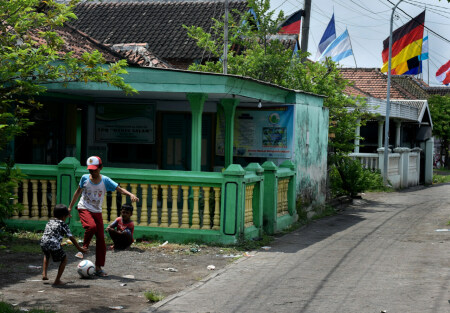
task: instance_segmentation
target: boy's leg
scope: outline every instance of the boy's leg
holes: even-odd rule
[[[48,257],[46,253],[44,253],[43,263],[43,267],[42,280],[48,280],[47,271],[48,271],[49,259],[49,255]]]
[[[132,239],[131,234],[127,233],[129,232],[119,233],[118,231],[110,229],[109,233],[114,243],[114,249],[122,250],[125,249],[130,246],[132,242]]]
[[[60,280],[61,277],[65,269],[65,267],[67,263],[67,256],[64,256],[64,258],[61,262],[59,266],[57,275],[53,284],[54,285],[61,285],[65,284],[64,282]]]
[[[104,266],[106,257],[106,246],[104,234],[104,228],[102,214],[100,213],[91,213],[93,220],[95,220],[96,226],[96,259],[95,264],[97,270],[100,267]]]
[[[117,230],[113,229],[109,229],[108,232],[108,233],[114,244],[114,248],[115,247],[119,244],[121,243],[117,242],[120,240],[119,234]]]
[[[84,236],[83,247],[87,249],[88,248],[93,236],[97,233],[97,226],[96,221],[93,216],[93,215],[97,213],[92,213],[86,209],[79,209],[78,211],[80,219],[82,225],[85,230]]]

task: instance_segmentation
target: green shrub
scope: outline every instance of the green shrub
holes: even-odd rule
[[[20,211],[22,209],[22,205],[18,203],[14,205],[12,200],[17,197],[13,193],[14,188],[17,188],[19,182],[24,177],[20,170],[14,169],[14,162],[10,161],[6,161],[8,162],[0,164],[0,222],[10,217],[14,210]]]
[[[332,196],[335,197],[345,195],[353,197],[357,196],[357,194],[366,191],[385,191],[390,189],[385,187],[383,182],[383,178],[379,170],[373,171],[372,170],[363,168],[358,160],[354,160],[348,157],[342,157],[332,165],[329,173],[330,177],[330,185]]]
[[[146,291],[148,292],[144,292],[144,295],[148,301],[153,303],[156,302],[160,301],[164,299],[164,296],[158,292],[150,291]]]
[[[17,308],[8,303],[1,301],[0,304],[0,312],[5,313],[20,313],[25,311],[20,308],[17,307]],[[33,309],[26,311],[26,312],[33,313],[54,313],[56,312],[52,310],[40,309]]]

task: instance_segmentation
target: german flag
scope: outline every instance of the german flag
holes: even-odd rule
[[[405,74],[420,65],[419,57],[422,52],[422,45],[425,15],[425,10],[423,12],[401,27],[395,30],[392,35],[392,48],[391,71],[391,75],[400,75]],[[389,37],[383,41],[383,48],[382,55],[383,65],[381,69],[382,73],[387,73],[388,69],[389,43]]]
[[[303,10],[299,10],[290,15],[279,27],[280,28],[278,32],[280,34],[299,34],[300,30],[301,21],[301,17],[302,17],[304,12]]]

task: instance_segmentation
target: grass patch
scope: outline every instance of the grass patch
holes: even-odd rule
[[[0,229],[0,252],[3,250],[9,250],[16,253],[22,253],[39,254],[42,252],[40,246],[40,240],[42,236],[43,232],[33,232],[21,230],[9,229]],[[77,249],[72,245],[66,244],[66,240],[64,238],[62,245],[64,245],[64,249],[67,251],[74,251]]]
[[[434,174],[433,177],[433,184],[437,184],[448,183],[450,182],[450,175],[444,175]]]
[[[23,244],[12,244],[9,248],[12,252],[19,253],[23,253],[38,254],[42,252],[41,248],[38,242],[37,244],[21,243]]]
[[[21,308],[15,307],[8,303],[1,301],[0,302],[0,312],[5,313],[20,313],[24,312]],[[27,310],[27,312],[32,313],[55,313],[57,312],[52,310],[38,309],[29,309],[31,310]]]
[[[257,250],[264,246],[268,246],[273,240],[274,238],[275,237],[264,234],[261,238],[258,238],[258,240],[250,240],[241,238],[238,240],[238,244],[232,247],[239,251],[246,251]]]
[[[152,291],[148,291],[144,292],[144,295],[148,301],[154,303],[160,301],[164,299],[164,296],[158,292]]]
[[[315,211],[318,213],[314,215],[311,219],[311,220],[315,220],[320,219],[326,217],[335,215],[337,212],[337,210],[333,207],[329,205],[324,205],[324,206],[317,210]]]

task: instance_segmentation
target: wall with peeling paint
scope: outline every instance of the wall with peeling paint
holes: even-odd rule
[[[323,97],[311,94],[302,94],[298,93],[289,97],[285,103],[295,103],[294,132],[294,140],[295,152],[292,160],[297,166],[297,176],[296,181],[297,193],[297,199],[304,205],[312,207],[324,204],[326,200],[327,188],[327,163],[328,141],[329,109],[323,106]],[[276,164],[279,164],[284,160],[272,159],[268,159]]]
[[[297,198],[301,198],[302,203],[314,205],[324,204],[326,200],[327,164],[328,136],[328,129],[329,113],[328,108],[323,108],[323,98],[316,97],[309,95],[302,95],[302,105],[296,105],[295,124],[295,155],[293,161],[297,166]]]

